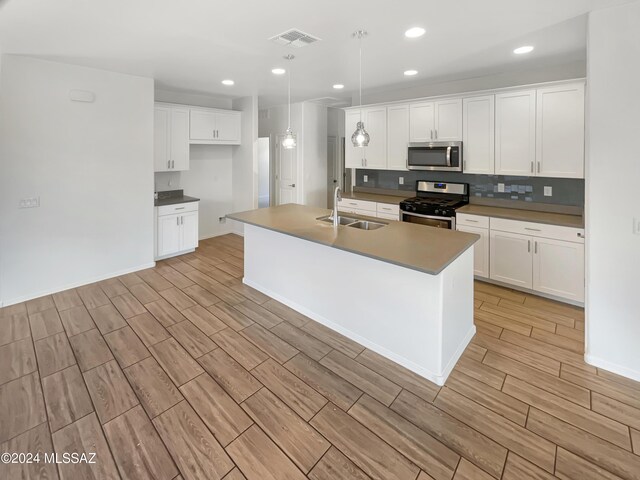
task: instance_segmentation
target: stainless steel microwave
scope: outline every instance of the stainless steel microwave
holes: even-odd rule
[[[462,155],[462,142],[422,142],[418,143],[408,143],[407,168],[410,170],[454,171],[461,172],[463,164]]]

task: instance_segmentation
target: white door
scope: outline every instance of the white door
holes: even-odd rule
[[[360,110],[351,110],[346,112],[345,119],[345,168],[362,168],[364,165],[364,148],[360,147],[354,147],[351,138],[361,117],[361,113]],[[366,121],[366,116],[363,110],[362,115],[363,121]],[[364,127],[368,129],[367,125]]]
[[[379,107],[365,110],[363,117],[366,118],[365,127],[370,136],[370,140],[368,146],[364,148],[364,167],[374,169],[385,169],[387,164],[387,111],[386,107]]]
[[[217,114],[213,112],[201,111],[192,109],[190,112],[190,140],[215,140],[216,120]]]
[[[160,257],[181,251],[181,236],[182,228],[180,222],[180,215],[167,215],[158,217],[158,256]]]
[[[156,106],[154,109],[154,171],[158,172],[170,170],[169,158],[170,154],[170,109],[166,107]]]
[[[495,174],[506,175],[525,175],[529,176],[534,174],[535,148],[536,94],[535,90],[526,90],[499,94],[495,95]]]
[[[285,135],[278,135],[276,138],[276,193],[277,191],[276,205],[279,205],[298,202],[297,193],[297,148],[290,149],[286,149],[281,145]]]
[[[215,140],[235,142],[240,142],[241,115],[234,113],[216,113],[216,133]]]
[[[180,250],[187,250],[196,248],[198,245],[198,211],[185,213],[180,215],[181,231],[181,246]]]
[[[435,140],[434,135],[435,123],[434,102],[426,102],[410,105],[410,142],[426,142]]]
[[[409,136],[409,105],[399,105],[397,106],[391,106],[387,108],[387,169],[392,170],[407,170],[407,159]]]
[[[493,94],[488,96],[474,97],[463,99],[463,172],[477,174],[494,174],[494,106],[495,98]]]
[[[189,110],[185,108],[171,108],[170,139],[170,157],[172,170],[189,170]]]
[[[537,161],[536,175],[540,176],[574,178],[584,178],[584,134],[585,130],[584,107],[584,84],[579,83],[537,89],[536,157]]]
[[[435,122],[434,137],[436,141],[462,141],[462,99],[451,99],[449,100],[437,101],[435,104]]]
[[[489,230],[485,228],[481,228],[462,225],[457,225],[457,231],[472,233],[480,235],[480,239],[474,246],[474,275],[485,278],[489,278],[489,260],[490,256],[489,249]]]
[[[534,242],[533,269],[533,289],[537,291],[579,302],[584,302],[584,244],[541,238],[535,238]]]
[[[340,177],[341,177],[339,167],[339,150],[338,146],[339,144],[338,137],[334,136],[329,136],[327,139],[327,206],[332,209],[333,205],[333,197],[335,188],[338,187],[343,188],[341,184]]]
[[[532,289],[532,239],[530,236],[491,230],[490,235],[490,278],[499,281],[525,288]]]

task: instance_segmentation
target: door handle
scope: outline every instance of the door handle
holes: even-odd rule
[[[531,251],[531,240],[528,240],[528,253],[532,252]]]

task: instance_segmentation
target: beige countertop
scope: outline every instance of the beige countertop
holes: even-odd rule
[[[286,204],[281,206],[265,208],[226,215],[228,218],[331,247],[434,275],[438,274],[479,239],[478,235],[396,221],[373,219],[389,225],[375,230],[365,231],[346,226],[339,226],[336,230],[331,223],[320,222],[317,218],[329,214],[330,210],[294,204]]]
[[[342,197],[350,199],[371,201],[375,202],[399,205],[400,202],[415,195],[413,192],[406,192],[406,195],[401,197],[399,196],[387,195],[370,193],[362,192],[350,192],[348,193],[342,193]]]
[[[584,228],[584,220],[582,216],[578,215],[563,214],[537,211],[480,205],[472,204],[468,204],[455,210],[459,213],[469,214],[524,221],[563,226],[579,228]]]

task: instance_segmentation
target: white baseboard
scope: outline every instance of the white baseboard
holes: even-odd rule
[[[440,377],[440,381],[435,381],[433,382],[442,387],[446,381],[446,380],[454,368],[456,364],[464,352],[470,342],[476,333],[476,328],[474,323],[459,345],[454,355],[449,362],[445,367],[443,373]]]
[[[408,369],[434,383],[440,386],[444,385],[446,379],[455,365],[460,356],[475,333],[475,326],[470,330],[457,350],[455,356],[447,366],[443,375],[438,374],[422,367],[355,333],[298,304],[244,277],[243,283],[280,302],[319,323],[339,333],[373,351]]]
[[[25,296],[9,300],[4,303],[0,301],[0,306],[7,306],[31,300],[63,291],[79,287],[104,280],[153,267],[157,264],[155,261],[149,263],[103,275],[98,276],[61,286]]]
[[[585,362],[595,367],[600,368],[636,381],[640,381],[640,371],[616,364],[594,356],[589,354],[585,353],[584,358]]]
[[[514,285],[504,282],[502,282],[484,277],[474,276],[475,280],[519,291],[533,295],[568,304],[584,308],[585,306],[584,302],[579,302],[560,297],[553,295]]]

